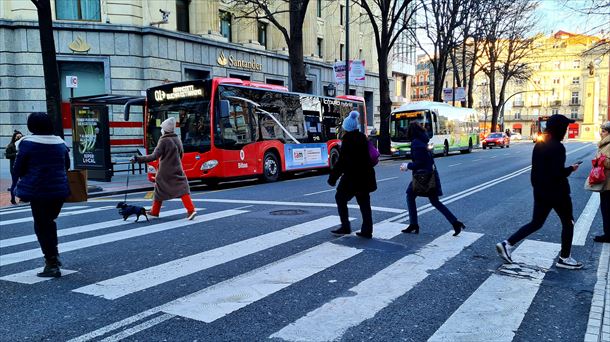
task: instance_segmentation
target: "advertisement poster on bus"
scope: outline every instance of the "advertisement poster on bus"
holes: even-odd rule
[[[350,84],[357,85],[363,85],[365,80],[365,60],[350,60],[349,80]],[[345,61],[337,61],[334,66],[335,83],[340,84],[345,84]]]
[[[108,117],[106,106],[81,106],[77,105],[73,107],[73,149],[74,165],[76,169],[99,170],[106,170],[110,169],[110,151]],[[96,178],[96,172],[88,173],[91,179]],[[105,175],[100,178],[106,178]]]
[[[327,145],[323,143],[319,144],[285,144],[284,147],[286,170],[293,170],[314,167],[321,167],[328,166],[328,154]]]

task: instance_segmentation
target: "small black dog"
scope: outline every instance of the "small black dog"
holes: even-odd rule
[[[130,205],[124,202],[120,202],[117,204],[117,208],[119,208],[119,214],[126,220],[129,216],[133,215],[137,215],[135,222],[138,222],[140,216],[143,214],[148,222],[149,220],[147,216],[145,208],[140,206]]]

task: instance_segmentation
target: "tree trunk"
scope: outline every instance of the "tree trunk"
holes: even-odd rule
[[[291,0],[290,7],[290,41],[288,45],[289,51],[289,61],[292,85],[292,91],[305,93],[307,90],[307,81],[305,72],[305,68],[303,52],[303,25],[304,17],[301,13],[300,7],[296,7],[299,3]]]
[[[390,147],[389,124],[392,101],[390,95],[390,89],[388,77],[388,56],[389,52],[386,48],[384,51],[378,51],[379,77],[380,103],[380,133],[379,148],[381,153],[386,154],[390,154]]]
[[[39,25],[39,32],[41,44],[41,48],[45,86],[47,113],[51,118],[54,124],[54,134],[63,138],[63,128],[60,107],[60,103],[61,99],[60,94],[59,75],[58,71],[54,41],[51,10],[50,0],[39,0],[33,3],[37,6]]]

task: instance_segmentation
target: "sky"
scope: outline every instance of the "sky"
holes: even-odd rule
[[[541,6],[536,10],[540,20],[536,28],[538,32],[548,34],[561,30],[573,33],[599,35],[602,29],[607,34],[610,30],[610,16],[590,14],[592,15],[587,15],[574,10],[573,8],[583,8],[589,1],[577,0],[538,0]]]

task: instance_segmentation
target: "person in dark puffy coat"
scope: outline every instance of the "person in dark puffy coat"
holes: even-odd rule
[[[24,137],[16,143],[17,152],[14,169],[19,179],[15,190],[17,198],[30,203],[34,223],[34,229],[45,259],[45,266],[43,271],[36,275],[43,277],[61,277],[58,247],[57,226],[55,221],[59,214],[66,198],[70,193],[66,171],[70,166],[69,149],[63,140],[53,134],[53,124],[51,118],[45,113],[32,113],[28,116],[27,123],[28,130],[34,135]]]
[[[17,204],[15,200],[15,189],[18,178],[16,173],[14,171],[14,165],[17,153],[16,142],[22,138],[23,134],[19,131],[15,130],[13,134],[10,142],[7,146],[5,150],[5,156],[9,161],[9,169],[11,176],[12,181],[11,186],[8,190],[11,195],[11,204]]]
[[[439,175],[435,167],[434,161],[431,153],[428,149],[429,138],[424,127],[418,122],[413,122],[409,125],[407,136],[411,143],[411,163],[401,165],[401,171],[412,170],[414,174],[418,172],[434,172],[434,176],[436,181],[436,193],[428,196],[429,201],[437,210],[443,214],[453,227],[455,237],[466,227],[463,223],[458,220],[444,204],[440,202],[439,197],[443,194]],[[411,181],[408,186],[406,191],[407,197],[407,204],[409,215],[409,226],[401,231],[404,233],[419,233],[419,227],[417,213],[417,209],[415,200],[417,196],[413,191],[413,185]]]
[[[554,114],[548,120],[543,140],[536,143],[532,155],[531,183],[533,188],[534,202],[532,220],[521,228],[507,239],[496,244],[496,249],[500,257],[509,263],[513,263],[511,255],[513,246],[541,228],[552,210],[557,213],[561,221],[562,226],[560,254],[555,267],[570,269],[579,269],[583,267],[582,263],[575,260],[571,257],[571,248],[574,230],[573,209],[570,194],[570,186],[567,178],[580,166],[576,164],[565,166],[566,158],[566,149],[561,142],[566,134],[569,124],[575,121],[559,114]]]
[[[372,238],[373,225],[370,198],[370,193],[377,189],[374,167],[369,154],[367,137],[358,130],[358,118],[360,114],[353,110],[343,122],[342,127],[345,132],[342,138],[342,142],[338,161],[331,171],[328,181],[329,185],[334,186],[341,177],[335,197],[341,222],[341,227],[331,232],[336,235],[344,235],[352,233],[348,213],[348,202],[355,196],[359,206],[363,221],[360,232],[356,233],[359,237]]]

